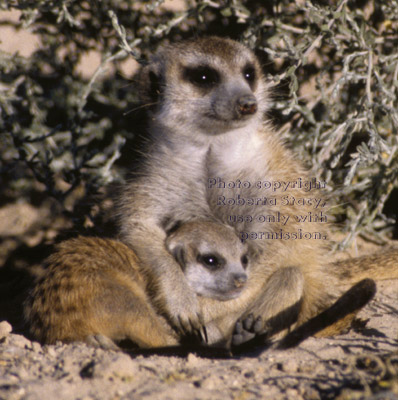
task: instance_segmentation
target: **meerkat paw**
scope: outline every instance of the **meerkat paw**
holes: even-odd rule
[[[189,316],[181,314],[178,317],[179,326],[177,327],[183,335],[198,338],[199,343],[208,344],[208,339],[206,327],[204,326],[204,322],[201,314],[197,313],[198,314]]]
[[[120,350],[120,349],[114,342],[114,341],[109,338],[108,337],[101,334],[97,334],[95,335],[91,335],[86,338],[85,342],[90,345],[101,348],[105,350]]]
[[[245,317],[240,318],[236,323],[232,338],[232,345],[237,346],[241,345],[251,340],[260,335],[264,335],[264,324],[263,320],[261,316],[255,318],[253,314],[250,314]]]
[[[189,295],[180,297],[185,301],[172,302],[171,298],[167,299],[167,307],[166,312],[169,316],[171,323],[178,332],[185,336],[196,336],[205,343],[207,343],[207,332],[204,324],[204,320],[196,296]],[[167,312],[168,310],[172,310],[172,312]]]

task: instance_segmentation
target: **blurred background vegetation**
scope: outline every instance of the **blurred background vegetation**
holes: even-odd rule
[[[10,252],[17,253],[53,240],[61,229],[67,228],[74,233],[100,227],[106,234],[106,224],[98,223],[100,205],[110,188],[123,181],[128,167],[134,161],[136,149],[145,125],[145,110],[140,106],[134,86],[133,72],[161,43],[205,35],[227,36],[243,42],[256,51],[261,61],[266,75],[275,85],[269,117],[286,141],[319,179],[324,179],[337,194],[334,210],[339,229],[344,232],[340,246],[347,246],[359,235],[380,243],[398,236],[396,220],[398,212],[398,1],[381,2],[370,0],[271,1],[253,0],[196,1],[68,0],[18,1],[0,1],[0,40],[5,44],[4,29],[12,29],[16,35],[27,31],[35,45],[27,56],[12,49],[0,50],[0,225],[4,260]],[[12,226],[19,223],[23,226],[20,231]],[[33,206],[32,223],[28,218]],[[14,207],[25,204],[22,211]]]

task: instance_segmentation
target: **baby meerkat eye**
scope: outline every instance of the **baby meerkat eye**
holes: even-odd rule
[[[218,72],[214,69],[206,66],[199,66],[201,67],[189,68],[185,68],[184,75],[187,80],[193,84],[199,87],[207,88],[211,88],[217,85],[220,81],[220,76]]]
[[[243,255],[241,258],[241,262],[244,268],[245,267],[248,265],[249,260],[247,255]]]
[[[246,80],[249,84],[251,84],[255,81],[256,77],[256,74],[254,66],[249,64],[249,65],[246,66],[243,71],[243,75]]]
[[[199,255],[197,260],[207,268],[211,270],[215,270],[221,268],[223,264],[222,260],[217,256],[212,254],[206,254],[202,255]]]

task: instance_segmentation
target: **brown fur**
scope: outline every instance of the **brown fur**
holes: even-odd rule
[[[245,232],[276,234],[282,229],[286,232],[295,232],[300,228],[328,236],[328,224],[315,222],[304,224],[296,221],[295,215],[316,211],[311,205],[238,205],[218,205],[220,196],[227,198],[251,198],[268,197],[274,193],[254,187],[257,181],[293,182],[299,179],[310,180],[308,173],[281,141],[276,133],[261,119],[267,108],[267,87],[258,61],[252,52],[239,43],[219,38],[205,38],[167,46],[159,50],[139,75],[144,97],[154,103],[149,130],[152,140],[152,145],[142,166],[143,172],[127,183],[118,204],[121,240],[138,256],[141,274],[149,279],[152,289],[151,300],[156,310],[155,323],[164,323],[163,317],[180,333],[192,332],[209,325],[209,344],[228,343],[237,319],[250,313],[261,316],[264,322],[264,329],[272,333],[283,332],[295,324],[302,324],[326,308],[342,293],[341,279],[359,280],[361,273],[350,275],[347,271],[354,265],[363,266],[365,261],[344,262],[330,266],[325,255],[328,247],[328,240],[294,240],[272,239],[247,240],[251,261],[248,269],[249,279],[241,295],[237,298],[223,302],[206,298],[200,299],[189,286],[179,265],[165,246],[168,230],[176,224],[202,218],[215,220],[219,223],[232,225],[239,237]],[[32,321],[40,301],[52,297],[43,289],[48,285],[60,285],[63,281],[62,276],[46,280],[35,289],[32,311],[29,317]],[[209,180],[220,177],[224,182],[247,181],[253,185],[249,188],[209,188]],[[288,190],[287,195],[308,200],[315,197],[325,200],[321,190],[305,191],[296,188]],[[287,224],[258,222],[261,215],[274,215],[277,211],[290,218]],[[253,216],[254,222],[232,222],[229,217],[236,214]],[[65,315],[74,313],[66,307],[58,312],[60,326]],[[140,303],[149,304],[146,292],[134,298]],[[52,261],[54,265],[58,263],[68,265],[59,252]],[[88,308],[88,319],[93,321],[94,310],[88,302],[82,308]],[[56,288],[53,295],[67,298],[67,292]],[[145,343],[147,339],[142,329],[137,342]],[[62,303],[65,299],[56,299],[45,306],[48,311],[50,304]],[[376,267],[367,271],[377,278],[379,271]],[[249,79],[248,65],[254,71],[255,79]],[[211,85],[197,84],[203,76]],[[84,290],[84,296],[92,297],[89,291]],[[276,193],[280,202],[282,193]],[[166,334],[164,344],[169,344]],[[66,252],[65,257],[73,257]]]
[[[362,279],[369,277],[372,277],[373,279],[382,280],[398,278],[398,247],[388,247],[373,254],[344,260],[335,262],[329,265],[330,273],[338,277],[339,281],[348,284],[357,282]]]
[[[25,304],[24,314],[32,336],[41,342],[51,344],[58,340],[66,342],[77,341],[85,341],[91,343],[98,334],[116,341],[129,338],[141,347],[157,347],[165,344],[178,344],[177,338],[173,331],[163,319],[156,314],[146,293],[145,281],[139,270],[135,254],[123,243],[108,239],[80,237],[59,244],[54,253],[47,259],[45,273],[37,283]]]
[[[133,251],[122,243],[115,240],[84,237],[78,237],[59,244],[52,255],[47,259],[44,274],[36,284],[25,304],[24,313],[32,337],[44,343],[54,343],[57,339],[66,342],[81,341],[115,349],[114,343],[127,338],[142,348],[147,348],[176,345],[180,339],[163,317],[156,313],[150,294],[151,279],[143,273],[137,258]],[[220,301],[238,297],[244,288],[247,276],[245,271],[246,265],[242,265],[242,259],[247,253],[247,246],[241,243],[230,227],[217,224],[210,221],[194,221],[183,225],[174,231],[167,237],[165,248],[179,256],[181,266],[193,291],[207,296],[216,298]],[[198,256],[208,255],[219,260],[221,265],[209,269],[202,265]],[[212,336],[220,336],[218,328],[209,322],[208,329]]]

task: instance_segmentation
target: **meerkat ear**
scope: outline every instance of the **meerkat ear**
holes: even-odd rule
[[[186,265],[186,257],[185,250],[183,244],[177,239],[172,237],[166,240],[166,247],[169,252],[175,259],[178,262],[182,269],[184,269]]]

